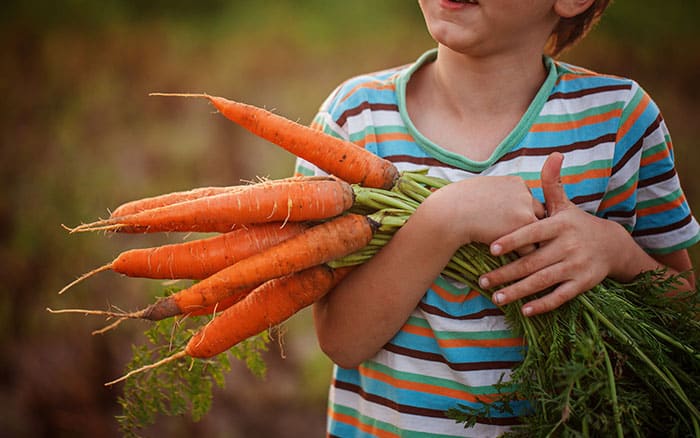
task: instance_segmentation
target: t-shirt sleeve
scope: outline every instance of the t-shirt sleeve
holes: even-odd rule
[[[630,97],[623,110],[617,138],[617,152],[612,168],[611,181],[616,181],[616,188],[608,192],[608,200],[619,199],[618,207],[626,202],[634,213],[635,218],[631,232],[636,241],[648,252],[663,254],[690,247],[700,240],[700,228],[690,209],[674,165],[674,152],[670,134],[658,107],[651,98],[636,82],[630,91]]]

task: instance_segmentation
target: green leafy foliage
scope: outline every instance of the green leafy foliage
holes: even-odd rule
[[[556,310],[533,318],[524,318],[519,311],[521,303],[508,306],[504,309],[514,331],[525,338],[527,349],[524,361],[514,369],[511,383],[518,384],[518,393],[525,399],[532,400],[533,414],[524,418],[524,423],[506,436],[558,436],[567,437],[590,436],[700,436],[698,404],[700,400],[700,324],[696,318],[700,313],[700,293],[667,296],[677,285],[678,277],[665,277],[662,272],[647,272],[631,284],[621,284],[607,279],[587,293]],[[467,410],[461,405],[449,411],[448,416],[468,427],[472,427],[480,416],[487,415],[494,407],[484,404],[482,408]],[[509,403],[511,399],[501,398],[498,403]]]
[[[122,396],[118,400],[123,412],[117,418],[120,428],[125,436],[137,436],[140,429],[155,422],[159,415],[172,416],[189,415],[193,421],[198,421],[209,411],[212,404],[214,385],[224,388],[226,373],[231,369],[230,358],[243,361],[251,372],[259,378],[264,376],[266,369],[261,353],[267,350],[269,339],[267,332],[238,344],[228,351],[210,359],[200,359],[186,358],[169,362],[147,371],[132,376],[126,379]],[[146,344],[132,346],[133,356],[127,367],[127,371],[135,370],[170,356],[184,348],[196,328],[206,323],[206,317],[196,318],[168,319],[157,322],[145,332]]]

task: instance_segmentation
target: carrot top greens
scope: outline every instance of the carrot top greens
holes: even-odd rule
[[[206,359],[172,361],[156,368],[147,373],[140,373],[124,381],[123,393],[118,399],[122,411],[117,420],[123,435],[129,437],[137,437],[140,430],[156,422],[159,415],[172,416],[188,415],[193,421],[199,421],[210,409],[212,403],[214,386],[224,387],[226,374],[231,370],[230,357],[244,362],[253,375],[260,378],[264,376],[267,368],[261,354],[266,351],[269,339],[266,332],[258,336],[252,337],[230,349],[227,353]],[[127,367],[130,371],[167,357],[184,348],[196,328],[206,323],[210,317],[191,317],[186,320],[166,319],[153,323],[145,333],[147,344],[132,346],[132,358]]]

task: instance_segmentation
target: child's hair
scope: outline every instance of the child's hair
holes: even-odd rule
[[[598,22],[604,11],[612,0],[594,0],[591,6],[585,11],[578,15],[568,18],[560,18],[559,22],[550,36],[545,49],[545,53],[550,56],[556,56],[566,49],[572,46],[586,35],[591,28]]]

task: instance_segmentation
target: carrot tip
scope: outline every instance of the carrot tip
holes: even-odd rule
[[[134,375],[160,366],[170,362],[186,356],[187,354],[185,350],[181,350],[174,354],[152,364],[147,365],[137,369],[133,370],[119,378],[104,384],[106,386],[111,386],[115,384],[125,380]]]
[[[62,288],[58,293],[60,295],[73,286],[78,283],[100,272],[111,269],[112,264],[110,263],[97,268],[84,274],[77,278],[73,281]]]
[[[175,97],[188,97],[211,98],[211,96],[205,93],[174,93],[156,92],[152,92],[147,95],[152,96]]]
[[[90,334],[94,335],[103,334],[115,328],[125,320],[129,318],[123,317],[118,319],[114,322],[100,329],[95,330]]]

